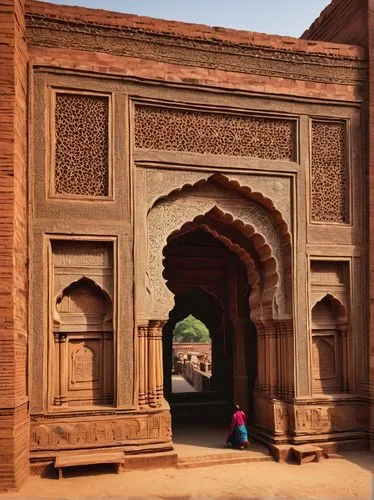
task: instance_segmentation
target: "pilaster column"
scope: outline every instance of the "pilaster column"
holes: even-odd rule
[[[256,389],[261,392],[265,392],[266,368],[265,343],[265,331],[264,326],[262,321],[256,321],[255,323],[257,338],[257,374]]]
[[[59,334],[60,342],[60,399],[61,405],[65,405],[67,398],[67,369],[68,371],[67,362],[67,349],[66,334]]]
[[[340,367],[341,371],[341,375],[342,387],[343,392],[349,392],[350,388],[349,379],[349,367],[350,365],[348,357],[347,346],[347,331],[348,329],[347,324],[341,324],[338,328],[339,334],[338,341],[340,344],[341,366]]]
[[[150,406],[157,407],[162,405],[163,393],[163,372],[162,349],[162,339],[163,327],[166,321],[155,321],[151,320],[138,326],[138,402],[140,407]]]
[[[66,333],[56,332],[54,334],[54,338],[56,350],[56,354],[55,358],[56,364],[53,368],[54,368],[55,380],[56,380],[55,387],[55,394],[53,404],[59,406],[66,404],[67,394],[67,352]]]
[[[60,364],[60,342],[59,333],[55,332],[54,334],[54,357],[53,370],[54,392],[53,405],[60,406],[61,404],[60,393],[61,395],[61,387]]]
[[[112,332],[103,332],[103,364],[102,362],[103,369],[103,393],[102,400],[103,404],[108,404],[112,401],[111,379],[111,375],[112,365],[111,361],[112,357]]]
[[[138,364],[137,362],[138,370],[138,401],[139,407],[143,407],[147,406],[148,402],[148,337],[148,324],[149,323],[138,325]]]

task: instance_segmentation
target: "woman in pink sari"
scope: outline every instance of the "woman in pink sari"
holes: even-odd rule
[[[230,432],[227,438],[226,443],[231,443],[233,447],[243,449],[249,446],[248,435],[246,425],[246,421],[247,421],[245,413],[240,409],[239,405],[235,404],[234,407],[234,412],[232,416],[231,424],[230,428]]]

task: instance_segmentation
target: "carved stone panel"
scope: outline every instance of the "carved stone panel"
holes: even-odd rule
[[[274,160],[296,161],[296,121],[289,119],[268,118],[264,117],[206,112],[141,105],[137,105],[135,109],[135,148],[143,149],[177,151],[234,156],[246,156]]]
[[[112,254],[110,246],[93,242],[63,241],[53,241],[52,246],[52,272],[54,293],[51,301],[53,322],[52,327],[54,340],[50,354],[50,369],[52,380],[54,406],[76,406],[112,403],[114,394],[113,379],[113,306],[111,296],[97,284],[104,281],[109,284],[108,289],[112,291],[113,281]],[[97,278],[105,276],[105,280]]]
[[[108,196],[109,192],[109,98],[105,96],[65,93],[57,92],[55,96],[55,111],[54,115],[55,125],[54,152],[54,182],[52,188],[52,193],[57,196]]]
[[[333,402],[325,405],[294,407],[295,416],[296,434],[318,434],[353,430],[357,431],[364,428],[367,422],[367,414],[365,416],[364,405],[355,403],[337,403]]]
[[[342,351],[341,347],[342,343],[341,333],[339,332],[336,315],[336,309],[327,296],[323,300],[317,303],[312,312],[312,364],[313,386],[313,393],[330,393],[342,391]]]
[[[59,420],[58,423],[48,420],[44,422],[31,422],[30,447],[32,451],[53,450],[57,448],[62,449],[93,448],[100,446],[116,446],[134,443],[171,442],[171,424],[169,412],[163,412],[132,416],[122,416],[101,417],[97,415],[95,420],[81,418],[69,419],[69,422]]]
[[[312,188],[312,221],[326,222],[349,223],[348,202],[348,174],[346,152],[346,122],[320,121],[312,120],[312,157],[311,166]]]
[[[265,249],[265,242],[269,250],[268,255],[261,256],[262,261],[266,261],[272,253],[276,262],[276,269],[278,274],[276,296],[277,306],[280,312],[284,310],[283,277],[283,252],[280,233],[274,224],[268,211],[258,203],[250,200],[244,200],[233,192],[221,188],[212,184],[207,184],[192,191],[169,196],[166,200],[156,204],[148,214],[149,254],[149,276],[152,287],[152,310],[151,317],[163,319],[168,317],[169,312],[173,306],[173,296],[166,287],[163,276],[163,249],[167,243],[168,236],[182,227],[186,223],[192,221],[197,217],[206,214],[216,208],[224,214],[228,214],[233,221],[242,221],[238,224],[251,226],[251,234],[258,233]]]

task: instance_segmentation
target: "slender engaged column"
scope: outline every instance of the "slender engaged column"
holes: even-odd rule
[[[341,363],[340,370],[341,370],[342,390],[345,392],[349,392],[349,364],[347,352],[347,324],[339,325],[338,339],[337,339],[340,344],[340,349]]]
[[[66,334],[59,334],[60,342],[60,397],[61,405],[65,405],[67,400],[67,369],[68,371],[67,362],[67,349]]]
[[[158,404],[161,405],[163,397],[163,349],[162,342],[164,321],[159,326],[158,330],[157,343],[157,367],[156,388],[156,392]]]
[[[140,407],[145,407],[148,403],[148,399],[147,395],[148,389],[148,324],[146,325],[139,325],[138,330],[138,403]]]
[[[60,340],[59,333],[55,332],[54,334],[54,362],[55,360],[53,377],[54,381],[54,395],[53,404],[58,406],[61,405],[61,397],[60,399],[61,391],[61,380],[60,357]]]
[[[103,332],[103,361],[102,365],[103,369],[103,391],[102,400],[103,404],[109,404],[111,401],[111,380],[110,371],[112,368],[111,358],[112,334],[111,332]]]
[[[258,375],[257,380],[256,389],[260,391],[264,391],[265,381],[265,355],[264,351],[265,347],[264,336],[264,328],[262,322],[258,321],[255,324],[257,335],[257,355]]]
[[[156,380],[157,376],[157,326],[155,326],[155,322],[149,322],[148,335],[148,396],[148,400],[149,406],[153,407],[157,406]]]

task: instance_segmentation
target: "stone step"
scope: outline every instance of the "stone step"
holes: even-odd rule
[[[260,453],[243,452],[242,455],[239,451],[238,454],[227,453],[217,454],[210,454],[195,456],[188,456],[178,457],[177,468],[184,468],[205,467],[215,465],[223,465],[241,463],[259,462],[268,461],[274,461],[273,457],[269,455]]]

